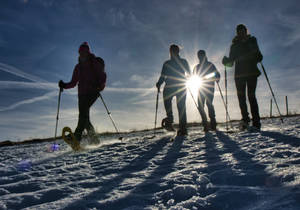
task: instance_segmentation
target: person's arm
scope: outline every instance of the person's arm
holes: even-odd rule
[[[251,47],[251,53],[250,51],[251,55],[250,53],[251,59],[257,60],[255,61],[260,62],[261,62],[263,58],[263,57],[257,43],[257,39],[254,37],[252,37],[250,45]]]
[[[215,78],[216,82],[219,82],[220,80],[220,73],[215,66],[214,64],[213,66],[215,74]]]
[[[71,81],[69,83],[65,83],[64,85],[64,89],[68,89],[72,88],[76,86],[79,80],[79,69],[78,64],[77,64],[74,69]]]
[[[160,88],[160,87],[165,80],[166,78],[166,63],[164,63],[162,69],[160,77],[157,83],[156,82],[156,86],[159,90]]]
[[[236,61],[237,57],[235,50],[235,47],[233,43],[230,48],[229,56],[227,65],[226,66],[232,67],[234,62]]]
[[[234,44],[232,44],[230,48],[229,57],[225,56],[224,56],[222,60],[222,64],[226,66],[227,67],[232,67],[235,61],[236,57],[235,53]]]
[[[190,71],[190,67],[187,61],[185,60],[184,59],[184,64],[185,72],[186,76],[191,76],[192,74],[191,69]]]

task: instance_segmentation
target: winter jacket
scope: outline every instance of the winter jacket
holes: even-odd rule
[[[216,68],[214,64],[210,62],[205,58],[205,60],[199,64],[197,64],[194,68],[193,72],[195,75],[195,73],[201,77],[205,83],[210,84],[211,84],[213,88],[213,82],[220,79],[220,74],[218,70]],[[215,73],[215,74],[211,76],[209,75],[213,73]],[[210,78],[206,78],[207,75]]]
[[[74,87],[78,84],[78,95],[85,95],[98,93],[98,92],[103,90],[105,86],[106,78],[106,74],[104,70],[104,61],[103,63],[99,62],[93,54],[90,54],[88,61],[84,62],[79,62],[75,67],[73,73],[72,78],[70,82],[65,84],[65,89],[73,88]]]
[[[188,62],[184,59],[183,59],[178,56],[179,57],[173,57],[169,60],[164,63],[162,68],[161,75],[159,79],[158,84],[161,85],[164,81],[165,83],[165,87],[176,87],[181,88],[186,85],[185,84],[186,78],[186,74],[190,74],[190,68]]]
[[[247,40],[240,40],[237,36],[233,39],[229,55],[229,61],[232,64],[228,66],[232,66],[234,61],[235,63],[235,78],[246,77],[256,76],[257,77],[261,74],[257,66],[257,63],[262,61],[263,57],[259,49],[256,38],[254,36],[248,35],[246,39]]]

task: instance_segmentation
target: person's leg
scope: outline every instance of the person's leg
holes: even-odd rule
[[[240,110],[241,110],[242,120],[243,120],[245,124],[246,122],[248,125],[249,121],[250,123],[249,114],[247,110],[246,95],[246,80],[243,78],[238,78],[240,79],[235,79],[236,88],[237,90],[237,94],[239,102]]]
[[[204,131],[208,131],[208,125],[207,118],[204,107],[205,101],[205,94],[203,91],[203,90],[198,92],[198,109],[200,110],[198,110],[201,116],[202,120],[202,124],[204,128]]]
[[[206,104],[208,108],[208,110],[210,121],[211,128],[212,130],[216,130],[216,126],[215,111],[213,103],[214,95],[214,88],[210,88],[208,93],[206,95]]]
[[[78,100],[79,116],[77,127],[75,130],[74,134],[77,140],[80,141],[82,136],[82,133],[85,128],[87,123],[88,123],[89,118],[89,114],[88,97],[85,95],[80,95],[82,96],[78,96]]]
[[[259,130],[261,126],[260,120],[259,109],[255,93],[257,84],[257,77],[252,77],[248,79],[247,82],[248,97],[249,101],[251,110],[253,125],[253,126],[257,127]]]
[[[170,122],[173,123],[174,117],[173,119],[172,104],[172,99],[174,95],[174,90],[173,92],[171,88],[164,88],[163,93],[163,95],[164,105],[167,117]]]
[[[95,130],[91,122],[90,121],[90,109],[91,107],[95,102],[98,98],[99,96],[98,92],[97,94],[94,94],[88,95],[87,100],[88,110],[87,115],[87,119],[86,123],[85,128],[86,129],[89,136],[95,135]]]
[[[186,107],[186,89],[182,90],[176,94],[176,98],[177,106],[179,117],[179,130],[181,135],[186,135],[187,133],[186,124],[187,124]]]

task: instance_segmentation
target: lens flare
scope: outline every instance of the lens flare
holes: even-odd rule
[[[186,86],[192,93],[195,97],[197,97],[199,89],[200,87],[201,89],[202,83],[202,79],[198,76],[196,75],[192,75],[186,82]]]
[[[31,169],[32,165],[32,163],[30,159],[23,159],[25,160],[21,160],[17,165],[17,169],[20,171],[25,171],[23,172],[28,171]]]

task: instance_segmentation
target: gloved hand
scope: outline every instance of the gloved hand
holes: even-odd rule
[[[216,77],[215,75],[215,80],[218,84],[220,80],[220,73],[218,71],[215,73]]]
[[[222,60],[222,64],[226,66],[226,64],[230,63],[229,62],[229,58],[226,56],[224,56]]]
[[[61,79],[58,84],[59,87],[62,91],[65,87],[66,85]]]
[[[104,83],[100,85],[97,89],[99,92],[103,91],[105,87],[105,83]]]
[[[157,88],[160,93],[160,88],[161,84],[158,82],[157,81],[156,86]]]

